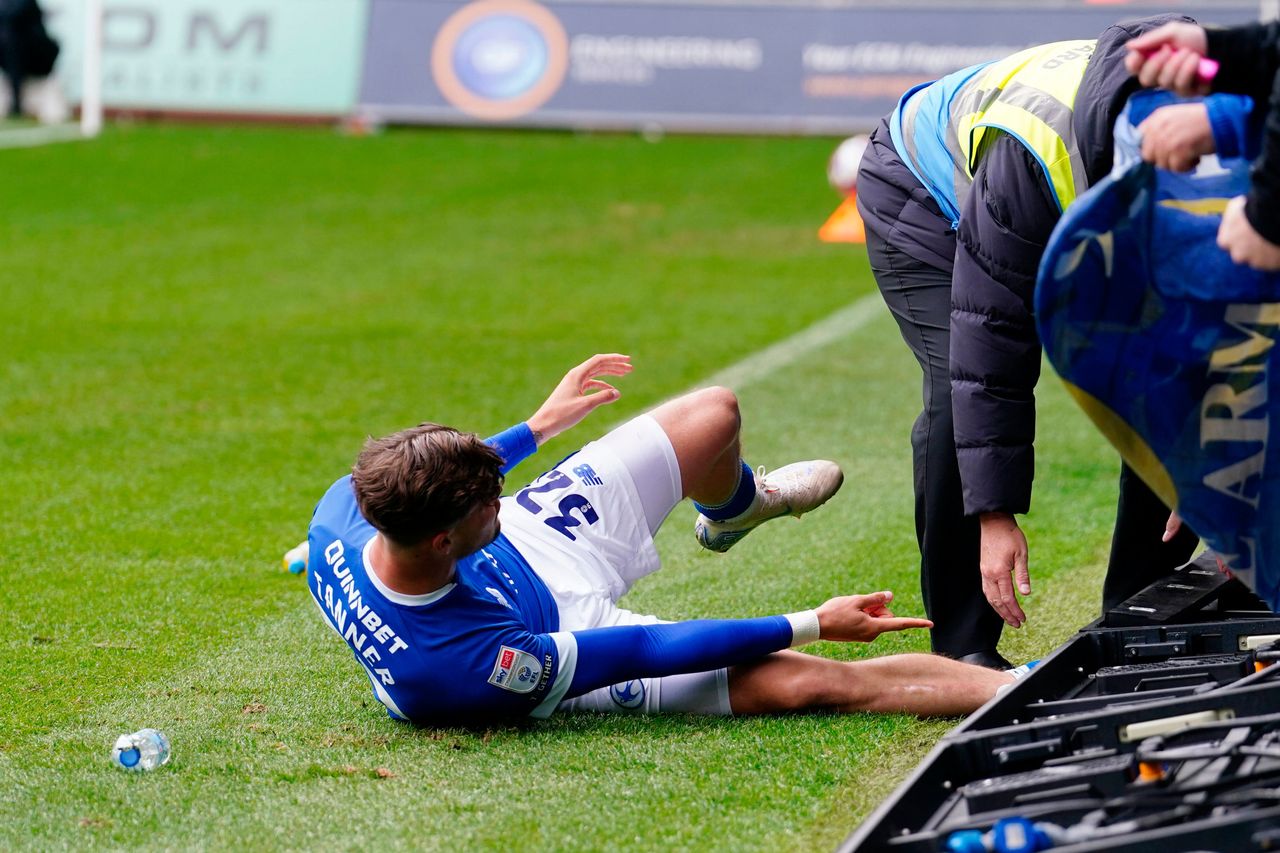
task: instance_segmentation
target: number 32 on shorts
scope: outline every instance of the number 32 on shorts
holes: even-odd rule
[[[544,518],[543,522],[571,540],[577,540],[571,529],[585,523],[589,525],[597,522],[599,517],[588,498],[576,492],[561,496],[555,508],[559,514]],[[529,496],[538,493],[548,493],[564,490],[574,485],[575,480],[558,470],[552,470],[543,475],[541,482],[525,488],[516,494],[516,503],[536,516],[548,511]],[[576,510],[581,518],[571,514]],[[548,494],[548,498],[555,499],[552,495]]]

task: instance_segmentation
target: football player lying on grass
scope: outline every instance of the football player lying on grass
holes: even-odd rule
[[[308,586],[326,621],[348,644],[370,679],[374,692],[393,717],[421,724],[481,724],[568,710],[758,714],[812,709],[954,715],[977,709],[1014,676],[928,654],[905,654],[846,663],[788,650],[818,640],[870,642],[883,632],[930,627],[928,620],[893,616],[889,591],[832,598],[815,609],[768,617],[669,623],[616,606],[635,582],[660,567],[652,536],[678,502],[691,497],[699,513],[693,531],[703,548],[724,552],[764,521],[811,511],[835,494],[844,475],[833,461],[797,462],[758,477],[740,456],[740,418],[736,396],[724,387],[704,388],[661,405],[583,447],[512,496],[500,498],[504,472],[534,453],[538,446],[620,396],[602,377],[630,373],[629,357],[603,353],[571,369],[533,417],[487,440],[431,422],[365,443],[351,474],[335,482],[316,506],[306,547],[294,550],[307,562]]]

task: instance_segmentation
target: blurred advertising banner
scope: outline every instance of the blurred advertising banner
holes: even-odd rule
[[[999,57],[1034,43],[1093,36],[1115,21],[1176,9],[1202,20],[1225,24],[1258,20],[1259,3],[1146,4],[1034,3],[855,5],[840,7],[674,3],[538,2],[531,0],[479,0],[467,4],[434,0],[372,0],[359,112],[372,121],[443,123],[503,123],[532,126],[837,133],[869,128],[910,87],[969,64]]]
[[[102,23],[103,51],[102,88],[106,108],[240,114],[341,115],[350,114],[356,101],[369,0],[105,0]],[[73,100],[78,99],[85,26],[85,0],[42,0],[50,30],[63,47],[57,71]]]

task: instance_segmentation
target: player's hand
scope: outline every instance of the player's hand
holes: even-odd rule
[[[1260,271],[1280,271],[1280,247],[1264,238],[1255,230],[1245,214],[1245,195],[1234,197],[1227,205],[1217,235],[1217,245],[1228,252],[1235,263],[1245,265]]]
[[[892,592],[884,591],[865,595],[840,596],[829,600],[816,609],[821,639],[849,642],[870,642],[883,633],[918,628],[931,628],[933,623],[926,619],[903,617],[895,617],[887,606],[893,597]]]
[[[1144,160],[1164,169],[1180,172],[1191,171],[1203,156],[1214,152],[1215,144],[1207,109],[1203,103],[1186,103],[1166,106],[1156,110],[1137,127],[1142,137],[1141,153]]]
[[[989,603],[1009,626],[1017,628],[1026,622],[1026,617],[1015,594],[1014,582],[1022,595],[1030,594],[1027,541],[1013,516],[1007,513],[990,512],[980,515],[981,536],[980,563],[982,590]]]
[[[1171,512],[1166,522],[1165,529],[1161,541],[1166,543],[1172,540],[1180,530],[1182,526],[1182,520],[1178,513],[1176,511]]]
[[[1128,52],[1124,62],[1130,73],[1135,75],[1143,87],[1167,89],[1184,96],[1207,94],[1210,83],[1199,75],[1199,63],[1207,51],[1207,39],[1204,29],[1197,25],[1184,22],[1171,22],[1130,40],[1126,45]]]
[[[597,378],[604,375],[621,376],[630,373],[632,369],[629,355],[613,354],[596,354],[569,371],[538,410],[526,422],[540,444],[576,425],[598,407],[614,402],[620,397],[620,392],[610,384]]]

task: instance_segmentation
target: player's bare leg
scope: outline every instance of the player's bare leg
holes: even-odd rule
[[[695,537],[704,548],[719,552],[727,551],[757,526],[772,519],[787,515],[798,517],[824,503],[838,490],[844,478],[838,464],[824,459],[790,463],[770,472],[757,474],[741,460],[739,436],[740,420],[736,396],[728,389],[714,386],[671,401],[651,413],[670,439],[680,466],[684,496],[694,499],[700,514],[695,522]]]
[[[839,711],[905,712],[922,716],[951,716],[973,712],[995,694],[999,688],[1014,681],[1010,674],[930,654],[901,654],[859,661],[837,661],[785,650],[769,656],[758,662],[729,669],[730,705],[735,715],[761,714],[824,709]]]
[[[736,395],[725,387],[710,387],[695,391],[663,404],[648,413],[664,430],[672,444],[680,469],[683,496],[704,503],[721,503],[729,498],[738,482],[741,459],[739,436],[741,421]]]

